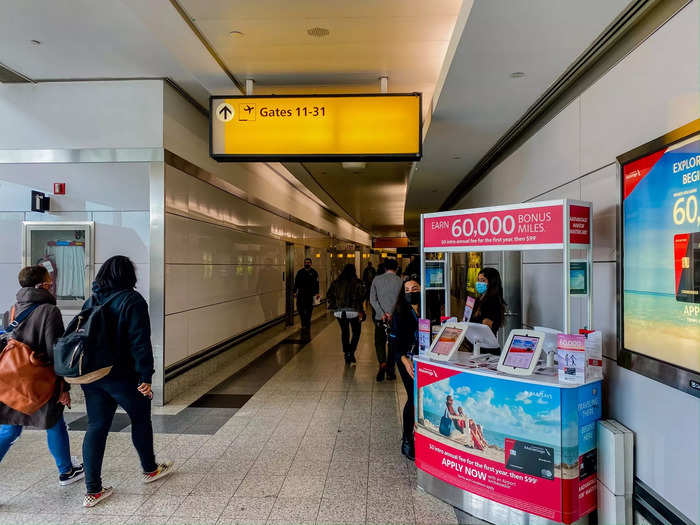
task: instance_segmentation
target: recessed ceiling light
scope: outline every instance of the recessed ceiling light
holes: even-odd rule
[[[37,40],[33,39],[29,41],[32,45],[37,46],[41,45],[41,42]]]
[[[456,156],[458,155],[454,156],[453,155],[452,159],[457,160],[461,159],[461,156]]]
[[[230,32],[231,37],[235,37],[239,38],[244,36],[244,32],[238,30],[234,30]]]
[[[328,36],[330,32],[327,28],[315,27],[307,29],[307,34],[310,36],[315,37],[319,37],[317,38]]]
[[[521,71],[517,71],[510,74],[511,79],[512,78],[522,78],[526,76],[526,73],[525,73]]]

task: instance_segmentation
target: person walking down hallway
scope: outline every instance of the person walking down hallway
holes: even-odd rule
[[[151,415],[151,385],[154,372],[154,360],[150,337],[151,333],[148,306],[143,297],[134,289],[137,279],[133,263],[126,256],[116,256],[107,260],[100,269],[92,286],[93,294],[82,309],[101,305],[105,308],[111,334],[102,334],[102,341],[111,341],[106,350],[112,352],[113,365],[108,375],[94,382],[82,385],[88,417],[88,427],[83,444],[87,493],[82,504],[86,507],[93,507],[111,495],[113,488],[103,485],[101,477],[103,461],[108,434],[118,405],[129,415],[132,441],[140,460],[144,483],[150,483],[173,472],[173,462],[157,463],[155,459]]]
[[[391,353],[387,351],[387,332],[390,326],[393,313],[402,285],[402,280],[396,273],[399,263],[394,259],[388,259],[385,264],[386,272],[375,277],[372,283],[370,291],[370,302],[374,310],[375,336],[374,334],[375,349],[379,367],[376,379],[380,383],[385,377],[390,380],[395,380],[395,368]]]
[[[311,320],[314,303],[314,299],[320,299],[319,290],[319,276],[315,269],[312,268],[312,261],[309,257],[304,260],[304,266],[296,273],[294,284],[294,292],[296,296],[297,304],[297,309],[300,317],[302,330],[301,331],[302,339],[306,340],[310,340],[311,336]]]
[[[342,345],[346,364],[356,363],[355,353],[361,334],[361,324],[366,316],[363,308],[365,289],[361,280],[357,276],[354,264],[347,264],[338,278],[330,286],[327,295],[329,309],[334,311],[334,315],[338,320],[341,330]],[[350,327],[352,331],[352,338],[350,334]]]
[[[57,339],[63,335],[64,329],[61,313],[56,304],[56,297],[49,291],[53,283],[45,266],[30,266],[22,269],[19,274],[19,283],[21,287],[16,296],[17,302],[9,312],[5,313],[2,324],[8,333],[0,339],[0,349],[11,339],[22,342],[30,348],[41,361],[48,363],[53,362],[53,347]],[[70,406],[71,401],[68,386],[62,378],[57,378],[53,394],[50,399],[35,412],[27,415],[0,402],[0,462],[14,442],[18,440],[24,427],[28,426],[46,430],[48,447],[54,459],[59,472],[59,485],[67,485],[84,478],[83,465],[73,463],[70,453],[69,437],[63,416],[64,406]],[[22,379],[18,375],[17,379],[18,385]]]

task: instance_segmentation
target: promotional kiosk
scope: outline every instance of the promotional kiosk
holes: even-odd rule
[[[455,323],[453,327],[441,328],[441,334],[423,355],[415,359],[416,459],[418,485],[427,492],[479,518],[497,524],[533,524],[586,522],[586,516],[596,508],[596,422],[601,416],[601,377],[588,378],[581,384],[560,383],[554,367],[537,363],[545,342],[551,335],[537,329],[512,330],[499,357],[460,351],[461,342],[470,339],[468,323]],[[591,203],[570,200],[552,201],[426,214],[421,216],[421,271],[426,276],[426,253],[442,252],[443,278],[432,276],[431,283],[449,280],[451,253],[517,250],[559,250],[563,264],[563,326],[557,328],[568,335],[592,324],[592,224]],[[445,316],[450,316],[450,299],[445,297]],[[425,286],[422,292],[422,314],[425,318]],[[456,346],[446,348],[451,336]]]

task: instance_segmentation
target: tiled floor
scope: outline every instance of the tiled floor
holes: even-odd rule
[[[212,435],[157,433],[156,437],[157,457],[175,459],[178,470],[171,478],[148,485],[140,484],[138,462],[127,432],[110,433],[104,468],[104,481],[115,486],[115,495],[103,504],[86,511],[80,507],[84,485],[58,487],[54,464],[47,450],[44,432],[26,431],[0,465],[0,524],[217,524],[222,525],[244,523],[295,524],[315,523],[438,524],[458,523],[454,508],[415,489],[415,466],[400,455],[400,410],[406,395],[400,382],[375,383],[376,361],[372,345],[372,326],[365,323],[356,366],[344,366],[337,324],[331,323],[272,377]],[[83,431],[71,431],[71,446],[79,456]],[[221,394],[240,394],[223,386]]]

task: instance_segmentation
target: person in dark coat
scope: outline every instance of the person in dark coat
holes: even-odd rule
[[[134,289],[137,279],[133,263],[126,256],[116,256],[107,260],[100,269],[92,286],[93,295],[82,308],[106,304],[108,318],[112,318],[110,338],[114,343],[113,367],[108,375],[92,383],[81,385],[84,393],[88,417],[88,427],[83,444],[83,452],[87,493],[82,504],[86,507],[93,507],[111,495],[113,489],[102,485],[101,473],[107,438],[117,406],[121,406],[130,417],[132,440],[141,461],[144,483],[149,483],[173,472],[173,462],[156,463],[153,441],[153,431],[151,418],[152,380],[154,372],[154,360],[150,337],[150,320],[146,300]]]
[[[300,316],[302,331],[302,339],[309,340],[311,336],[311,320],[313,309],[314,298],[320,299],[319,290],[320,292],[319,276],[316,270],[312,268],[312,261],[309,257],[304,260],[304,266],[297,272],[294,282],[294,292],[296,296],[297,304],[297,310]]]
[[[361,324],[366,318],[363,306],[365,294],[364,283],[357,277],[355,266],[347,263],[337,280],[333,281],[327,293],[328,308],[334,311],[334,315],[338,320],[341,330],[341,340],[346,364],[356,363],[355,353],[361,334]],[[352,331],[352,339],[350,335],[350,327]]]
[[[420,277],[411,273],[405,281],[397,302],[392,320],[392,331],[390,335],[390,349],[395,354],[394,359],[397,363],[399,372],[407,394],[407,399],[403,411],[403,431],[401,451],[409,460],[415,460],[414,423],[414,376],[413,359],[418,353],[418,331],[420,311],[420,294],[421,290]]]
[[[60,310],[56,307],[56,297],[49,291],[52,287],[52,281],[45,266],[32,266],[21,269],[18,279],[21,287],[16,296],[17,302],[14,307],[14,317],[10,310],[3,315],[2,324],[9,332],[12,321],[29,308],[36,307],[11,333],[11,338],[24,343],[32,349],[38,358],[47,363],[53,363],[53,347],[57,339],[63,335],[64,327]],[[73,463],[70,453],[69,437],[63,417],[64,406],[70,406],[70,397],[68,385],[60,378],[56,381],[56,389],[52,398],[33,414],[27,415],[0,403],[0,462],[6,454],[11,446],[20,436],[24,426],[46,429],[49,450],[53,456],[59,471],[59,485],[67,485],[84,478],[83,465]],[[4,345],[4,336],[0,341],[0,347]]]

